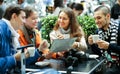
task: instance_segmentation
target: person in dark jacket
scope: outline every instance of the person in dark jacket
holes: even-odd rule
[[[120,63],[119,61],[120,57],[119,53],[120,55],[120,26],[119,24],[114,22],[115,21],[109,20],[111,19],[110,16],[111,18],[110,13],[110,9],[108,7],[104,6],[100,6],[98,7],[94,10],[94,14],[95,22],[96,23],[98,27],[97,34],[99,35],[99,39],[94,43],[93,42],[92,36],[91,34],[88,38],[88,41],[91,46],[92,50],[94,53],[99,55],[100,56],[105,56],[107,59],[107,64],[109,64],[105,66],[107,66],[106,72],[105,70],[105,74],[116,74],[120,73],[120,68],[119,63]],[[114,55],[114,59],[113,57]]]
[[[71,3],[69,7],[74,11],[74,12],[77,17],[78,15],[79,17],[80,13],[81,15],[84,9],[83,5],[79,3],[74,3],[73,1],[72,5]]]
[[[5,11],[6,7],[5,3],[4,5],[4,0],[0,0],[0,19],[1,19]]]
[[[111,18],[116,19],[114,20],[119,19],[120,19],[120,0],[117,0],[117,3],[113,5],[113,7],[111,9]]]

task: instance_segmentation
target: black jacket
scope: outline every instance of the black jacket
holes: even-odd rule
[[[108,52],[112,52],[111,51],[115,53],[120,54],[120,23],[119,26],[118,31],[117,44],[115,43],[110,43],[109,47],[108,48]],[[100,52],[101,48],[100,50],[96,44],[92,44],[94,45],[91,45],[91,48],[94,54],[96,54],[100,56],[102,55],[101,50]],[[108,40],[107,42],[109,42]],[[97,32],[98,32],[98,31],[97,30]],[[120,59],[120,56],[119,57]]]
[[[119,4],[115,4],[111,9],[111,18],[116,19],[118,19],[120,15],[120,5]]]

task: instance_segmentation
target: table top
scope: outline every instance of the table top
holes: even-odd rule
[[[97,59],[92,59],[84,60],[80,62],[79,62],[78,66],[74,67],[73,68],[73,69],[71,73],[74,74],[74,73],[77,74],[81,74],[79,73],[84,74],[89,74],[93,72],[96,68],[102,64],[105,60],[103,57],[101,57]],[[68,71],[68,67],[65,67],[64,63],[63,65],[63,61],[54,59],[49,59],[51,60],[44,60],[50,62],[50,65],[45,67],[29,67],[29,69],[32,68],[33,70],[33,68],[37,70],[40,69],[52,68],[57,70],[62,73],[67,73]],[[27,69],[28,69],[28,68],[27,67]]]

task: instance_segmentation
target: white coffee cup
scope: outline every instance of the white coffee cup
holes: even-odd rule
[[[96,43],[97,40],[99,40],[99,35],[92,35],[93,43]]]
[[[35,47],[28,47],[27,50],[31,58],[32,57],[35,55]]]

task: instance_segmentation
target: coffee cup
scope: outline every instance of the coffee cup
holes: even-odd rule
[[[99,35],[92,35],[93,43],[96,43],[97,40],[99,40]]]
[[[27,50],[31,58],[32,57],[35,55],[35,47],[28,47]]]

